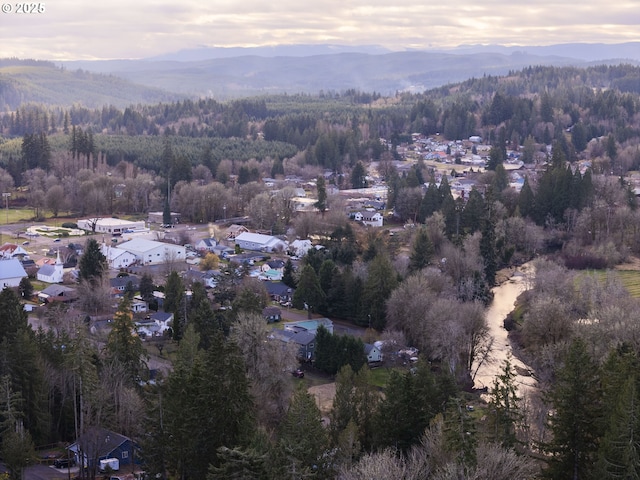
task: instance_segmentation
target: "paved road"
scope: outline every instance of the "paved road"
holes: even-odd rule
[[[43,465],[37,464],[39,465],[33,465],[25,469],[24,476],[24,480],[57,480],[68,479],[69,477],[66,471],[64,472],[58,470],[50,466]]]

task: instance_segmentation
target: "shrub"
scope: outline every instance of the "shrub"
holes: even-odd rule
[[[78,228],[76,223],[70,222],[65,222],[61,225],[63,228],[76,229]]]

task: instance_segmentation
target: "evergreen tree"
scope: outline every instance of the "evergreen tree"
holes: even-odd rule
[[[463,402],[460,398],[453,398],[449,400],[444,417],[444,434],[445,448],[455,456],[466,471],[472,470],[476,463],[476,448],[477,444],[476,431],[474,420],[469,414]]]
[[[467,200],[461,213],[461,230],[466,234],[472,234],[481,229],[482,221],[485,210],[485,203],[484,199],[478,190],[474,186],[470,192]]]
[[[221,326],[216,317],[204,286],[197,281],[192,287],[192,295],[189,312],[189,322],[194,325],[194,328],[200,337],[200,346],[205,350],[209,348],[215,335],[221,330]]]
[[[409,272],[416,272],[426,267],[431,261],[434,254],[434,248],[433,244],[429,238],[426,229],[420,228],[417,232],[414,242],[412,251],[409,260]]]
[[[322,264],[319,271],[318,277],[320,285],[326,297],[331,287],[333,278],[340,273],[332,259],[326,259]]]
[[[325,299],[325,295],[322,289],[314,268],[310,265],[305,265],[302,270],[299,279],[297,287],[294,293],[292,302],[294,308],[301,309],[308,308],[310,314],[312,310],[316,311],[324,306]]]
[[[294,394],[291,404],[279,430],[279,440],[278,445],[283,457],[287,459],[286,472],[281,478],[303,478],[307,474],[315,473],[322,478],[329,478],[326,470],[331,468],[329,458],[324,458],[328,448],[328,438],[327,433],[322,423],[321,413],[316,404],[314,397],[302,388],[298,388]]]
[[[221,334],[215,336],[211,348],[206,351],[198,350],[199,339],[192,326],[188,326],[180,346],[174,368],[167,381],[163,396],[164,408],[164,437],[166,441],[166,468],[181,478],[196,480],[205,478],[210,465],[217,467],[221,464],[216,453],[221,446],[242,447],[247,446],[253,424],[253,404],[250,396],[245,364],[241,353],[235,344],[224,340]]]
[[[129,297],[125,296],[121,302],[113,318],[112,327],[107,339],[106,350],[109,358],[123,365],[128,376],[128,380],[132,385],[139,380],[145,366],[144,360],[147,356],[145,349],[139,336],[135,333],[135,325],[133,321],[133,314],[131,310]]]
[[[489,286],[495,285],[495,279],[498,267],[497,262],[497,256],[495,236],[495,228],[491,218],[487,218],[483,223],[482,236],[480,242],[480,253],[483,259],[484,267],[484,272],[486,281]]]
[[[165,287],[164,311],[172,313],[174,317],[172,325],[173,336],[174,340],[180,340],[183,334],[185,318],[183,313],[185,308],[184,301],[184,286],[182,280],[176,271],[172,271],[169,275]]]
[[[491,147],[489,155],[489,160],[487,164],[487,170],[495,171],[498,165],[501,165],[505,159],[503,155],[502,150],[500,147],[494,145]]]
[[[28,277],[25,277],[21,279],[19,286],[19,290],[22,298],[27,299],[25,300],[30,300],[34,293],[34,289],[32,284]]]
[[[557,379],[547,398],[554,410],[554,414],[550,421],[553,439],[544,446],[549,455],[545,476],[552,479],[571,479],[576,480],[589,477],[597,452],[601,415],[599,371],[598,367],[588,354],[586,344],[580,339],[576,339],[570,345],[564,366],[557,372]]]
[[[524,182],[522,188],[518,197],[518,210],[523,218],[530,217],[533,213],[535,209],[534,200],[534,195],[529,183],[528,176],[525,176]]]
[[[359,316],[358,323],[363,326],[367,325],[372,327],[379,331],[385,330],[386,322],[386,316],[385,303],[397,285],[397,276],[389,260],[386,256],[379,254],[371,261],[368,271],[368,275],[363,290],[363,299],[362,303],[367,306],[362,315]]]
[[[286,285],[291,288],[296,288],[296,283],[294,275],[294,271],[293,264],[290,258],[288,258],[285,264],[283,271],[282,282]]]
[[[366,171],[362,163],[358,162],[354,167],[351,174],[351,185],[353,189],[358,189],[366,187]]]
[[[423,222],[439,209],[441,205],[440,196],[437,186],[435,182],[435,178],[432,176],[422,201],[420,209],[420,216],[419,216],[421,223]]]
[[[94,285],[99,284],[103,276],[107,272],[108,267],[106,258],[102,252],[98,242],[94,239],[89,239],[86,244],[84,253],[80,259],[78,266],[79,270],[79,276],[80,280],[84,280]]]
[[[317,178],[317,185],[316,183],[317,191],[317,200],[314,205],[323,215],[327,208],[327,199],[326,184],[324,176],[320,175]]]
[[[423,401],[417,397],[414,375],[409,372],[401,373],[392,369],[387,384],[384,397],[380,402],[374,421],[374,432],[375,444],[378,448],[393,447],[405,452],[418,441],[426,426],[423,422],[417,421],[420,417],[420,411]]]
[[[142,276],[140,280],[139,288],[140,294],[142,298],[145,302],[150,302],[153,298],[153,293],[156,288],[153,282],[152,276],[145,272]]]
[[[245,449],[237,447],[232,449],[222,445],[217,452],[217,456],[219,460],[220,466],[210,466],[206,480],[270,480],[267,464],[268,459],[267,454],[260,453],[253,449],[249,448]]]
[[[492,430],[491,434],[494,442],[498,443],[507,448],[514,448],[517,442],[516,433],[516,429],[523,418],[518,403],[520,399],[517,395],[517,388],[515,384],[515,372],[511,364],[509,359],[505,359],[502,371],[494,380],[493,386],[490,391],[489,410],[489,422],[492,426]]]

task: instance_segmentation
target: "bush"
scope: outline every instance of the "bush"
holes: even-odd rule
[[[70,222],[65,222],[66,223],[62,223],[61,227],[62,225],[63,228],[76,229],[78,228],[76,223]]]

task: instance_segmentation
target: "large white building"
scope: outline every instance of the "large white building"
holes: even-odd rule
[[[0,260],[0,289],[7,287],[15,287],[19,286],[21,279],[28,276],[19,260],[15,259],[7,259],[5,260]]]
[[[184,261],[186,258],[186,250],[184,246],[177,245],[142,239],[134,239],[129,241],[119,244],[118,248],[134,255],[138,263],[142,265],[146,265],[168,263],[174,261]]]
[[[248,232],[244,232],[235,237],[235,244],[243,249],[257,251],[267,252],[282,251],[286,250],[287,244],[278,238],[273,236]]]
[[[88,219],[82,219],[77,221],[78,228],[88,231],[92,231],[95,223],[95,233],[120,234],[130,231],[141,230],[146,228],[145,221],[131,221],[113,218],[90,218]]]

